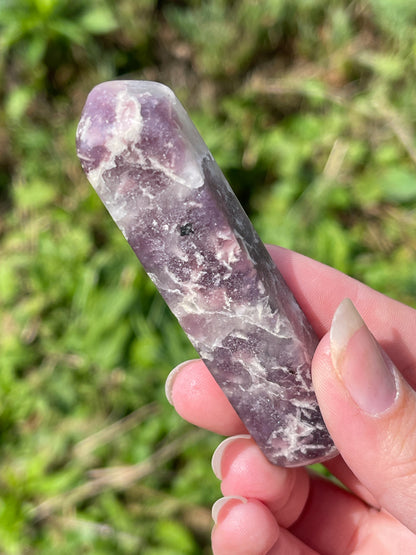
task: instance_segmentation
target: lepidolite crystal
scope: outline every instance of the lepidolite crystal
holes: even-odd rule
[[[310,364],[317,342],[317,338],[201,137],[172,91],[159,83],[140,81],[115,81],[101,84],[93,89],[87,100],[77,132],[77,151],[86,175],[196,349],[267,458],[278,465],[298,466],[321,461],[334,456],[336,450],[324,424],[312,386]]]

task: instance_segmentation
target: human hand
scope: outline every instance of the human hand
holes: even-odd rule
[[[243,424],[201,361],[190,361],[179,366],[170,375],[167,382],[167,397],[182,417],[196,425],[230,437],[220,444],[213,456],[213,470],[221,481],[223,497],[213,506],[214,526],[211,542],[215,555],[255,555],[364,554],[416,554],[416,384],[416,311],[373,290],[340,272],[291,251],[271,246],[270,253],[321,340],[313,360],[312,373],[315,390],[324,420],[341,455],[324,464],[347,489],[304,468],[288,469],[275,466],[268,462],[247,433]]]

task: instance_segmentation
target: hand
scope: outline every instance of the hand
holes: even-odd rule
[[[324,464],[346,489],[336,484],[333,478],[326,479],[304,468],[286,469],[272,465],[264,457],[246,431],[241,421],[201,361],[185,362],[172,372],[167,383],[168,397],[180,415],[196,425],[230,437],[220,444],[213,456],[213,470],[220,479],[224,497],[215,503],[213,510],[215,525],[211,536],[215,555],[230,554],[340,555],[350,553],[369,555],[416,553],[416,392],[416,311],[381,294],[331,268],[292,252],[276,247],[269,247],[270,253],[321,340],[313,360],[312,371],[314,385],[324,420],[341,455]]]

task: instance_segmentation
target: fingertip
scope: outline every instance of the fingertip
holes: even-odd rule
[[[212,546],[214,555],[256,555],[264,555],[269,552],[278,539],[279,535],[279,526],[268,508],[259,501],[236,496],[222,498],[217,501],[213,508],[213,516],[217,519],[212,534]]]
[[[201,359],[195,359],[183,363],[174,368],[168,376],[165,389],[168,400],[182,418],[193,424],[222,435],[234,435],[242,433],[246,433],[246,429],[235,411]]]
[[[220,443],[217,447],[212,456],[211,463],[212,469],[215,475],[219,480],[223,479],[222,465],[222,461],[225,450],[232,444],[241,440],[245,441],[248,440],[253,440],[249,434],[239,434],[241,435],[232,436],[227,438]]]
[[[175,380],[178,375],[185,366],[194,362],[197,362],[198,359],[194,359],[192,360],[186,361],[179,364],[176,367],[172,369],[167,378],[165,384],[165,394],[168,401],[174,407],[173,394],[173,388]]]
[[[218,522],[220,513],[225,506],[228,507],[224,510],[230,511],[233,505],[233,502],[239,502],[245,504],[248,502],[247,498],[240,496],[225,496],[220,498],[213,504],[211,512],[213,521],[214,521],[215,526]],[[224,518],[226,513],[223,510],[222,518]]]
[[[309,487],[309,475],[304,468],[288,469],[270,463],[261,452],[250,435],[237,435],[226,439],[218,446],[212,457],[212,465],[215,475],[222,481],[221,489],[224,496],[241,496],[245,498],[257,499],[266,505],[280,525],[286,527],[292,524],[299,516],[303,510],[308,497]]]
[[[332,361],[333,365],[349,394],[359,408],[369,415],[380,415],[392,407],[398,398],[397,377],[397,371],[392,363],[383,352],[353,304],[349,299],[344,299],[335,313],[330,330],[330,338]],[[365,361],[365,369],[363,372],[363,361]]]
[[[165,385],[165,390],[168,400],[175,408],[180,415],[187,420],[192,416],[194,405],[200,404],[207,392],[212,389],[211,380],[209,373],[205,371],[205,366],[202,360],[198,359],[193,359],[184,362],[176,366],[169,374]]]

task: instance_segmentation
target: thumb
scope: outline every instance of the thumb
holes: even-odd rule
[[[313,380],[319,404],[329,431],[344,460],[356,476],[384,508],[414,532],[416,532],[416,394],[399,373],[392,362],[381,349],[349,299],[344,299],[335,313],[330,333],[323,338],[314,357],[313,366]]]

